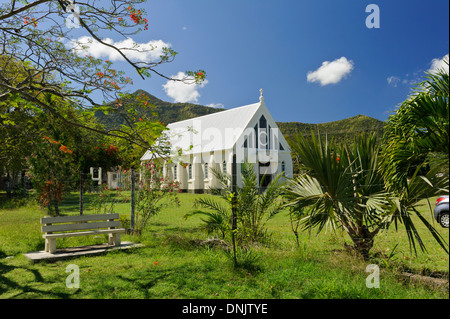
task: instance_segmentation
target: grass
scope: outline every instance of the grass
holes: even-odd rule
[[[0,209],[0,298],[119,298],[198,299],[202,298],[215,299],[241,298],[246,299],[329,299],[333,298],[342,299],[447,299],[449,290],[433,288],[422,283],[406,280],[399,274],[406,269],[418,273],[434,273],[448,278],[448,256],[431,237],[423,227],[419,227],[427,245],[428,253],[411,254],[405,233],[391,231],[376,238],[373,263],[378,264],[381,268],[379,289],[367,289],[366,284],[366,262],[348,253],[344,248],[344,242],[349,242],[345,234],[328,232],[319,234],[300,233],[300,246],[296,244],[286,213],[280,213],[267,223],[271,239],[270,244],[255,247],[240,267],[234,267],[224,250],[219,248],[205,247],[198,244],[199,239],[207,239],[207,235],[198,229],[202,222],[200,217],[182,218],[191,209],[195,198],[203,195],[180,194],[182,206],[166,208],[160,215],[154,217],[147,230],[138,237],[123,235],[123,240],[143,243],[146,247],[124,251],[110,252],[100,256],[79,258],[51,263],[44,262],[33,264],[22,254],[31,251],[42,250],[44,246],[38,219],[46,214],[32,202],[27,205],[18,207],[3,205]],[[58,241],[58,247],[69,247],[106,242],[106,238],[89,236],[70,238]],[[65,267],[74,263],[80,268],[80,289],[67,289],[65,282],[68,275]],[[77,195],[73,192],[61,206],[64,214],[77,214],[78,205]],[[125,216],[129,215],[129,202],[116,205],[116,211]],[[443,229],[435,223],[436,228],[448,239],[448,229]],[[399,243],[392,258],[384,257]],[[88,204],[93,195],[88,194],[85,199]],[[429,213],[424,214],[430,219]]]

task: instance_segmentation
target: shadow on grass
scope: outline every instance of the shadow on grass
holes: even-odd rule
[[[172,271],[164,270],[151,270],[153,271],[148,271],[138,278],[129,278],[123,275],[118,275],[117,278],[137,288],[141,292],[145,295],[143,297],[148,299],[153,297],[149,290],[165,279],[170,276]]]
[[[9,265],[5,265],[0,261],[0,295],[4,294],[10,290],[17,290],[17,292],[9,298],[20,298],[22,295],[31,293],[50,298],[59,298],[66,299],[70,297],[70,294],[59,292],[51,292],[38,289],[30,287],[27,283],[23,285],[17,282],[6,277],[6,274],[12,271],[20,269],[27,271],[33,274],[34,278],[34,282],[39,282],[45,284],[50,284],[51,282],[44,279],[38,270],[34,269],[30,269],[26,267],[13,266]]]

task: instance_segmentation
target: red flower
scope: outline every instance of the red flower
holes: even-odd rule
[[[118,150],[118,148],[113,145],[110,145],[110,147],[106,149],[107,155],[110,156],[114,153],[116,153]]]

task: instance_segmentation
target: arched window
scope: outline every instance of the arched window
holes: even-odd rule
[[[208,163],[205,163],[204,166],[204,178],[207,178],[205,179],[209,178],[208,175]]]
[[[174,172],[173,170],[174,174],[174,180],[177,180],[177,164],[175,164],[174,167]]]
[[[281,166],[281,171],[284,176],[285,174],[286,168],[285,163],[286,162],[282,161]]]
[[[259,128],[261,129],[265,129],[267,126],[267,122],[265,117],[263,116],[265,115],[262,115],[259,121]]]
[[[223,161],[223,173],[227,173],[227,168],[226,161]]]
[[[192,179],[192,164],[189,164],[188,167],[188,179]]]

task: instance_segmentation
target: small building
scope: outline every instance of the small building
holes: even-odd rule
[[[237,186],[242,188],[242,177],[240,173],[240,164],[245,162],[252,163],[259,177],[259,187],[264,188],[278,174],[283,174],[287,177],[293,177],[293,168],[290,148],[265,104],[262,89],[258,103],[252,104],[170,124],[159,141],[160,145],[164,144],[170,151],[170,161],[164,159],[164,177],[179,182],[182,192],[203,193],[220,186],[219,182],[211,172],[212,168],[218,169],[225,173],[231,174],[233,159],[237,164]],[[157,157],[152,151],[148,151],[142,156],[141,161],[155,160]]]
[[[103,170],[102,167],[90,167],[90,173],[92,182],[92,190],[98,190],[104,187],[111,189],[129,189],[131,186],[131,171],[122,170],[120,166],[108,171]],[[139,177],[139,170],[135,173],[135,177],[138,181]]]

